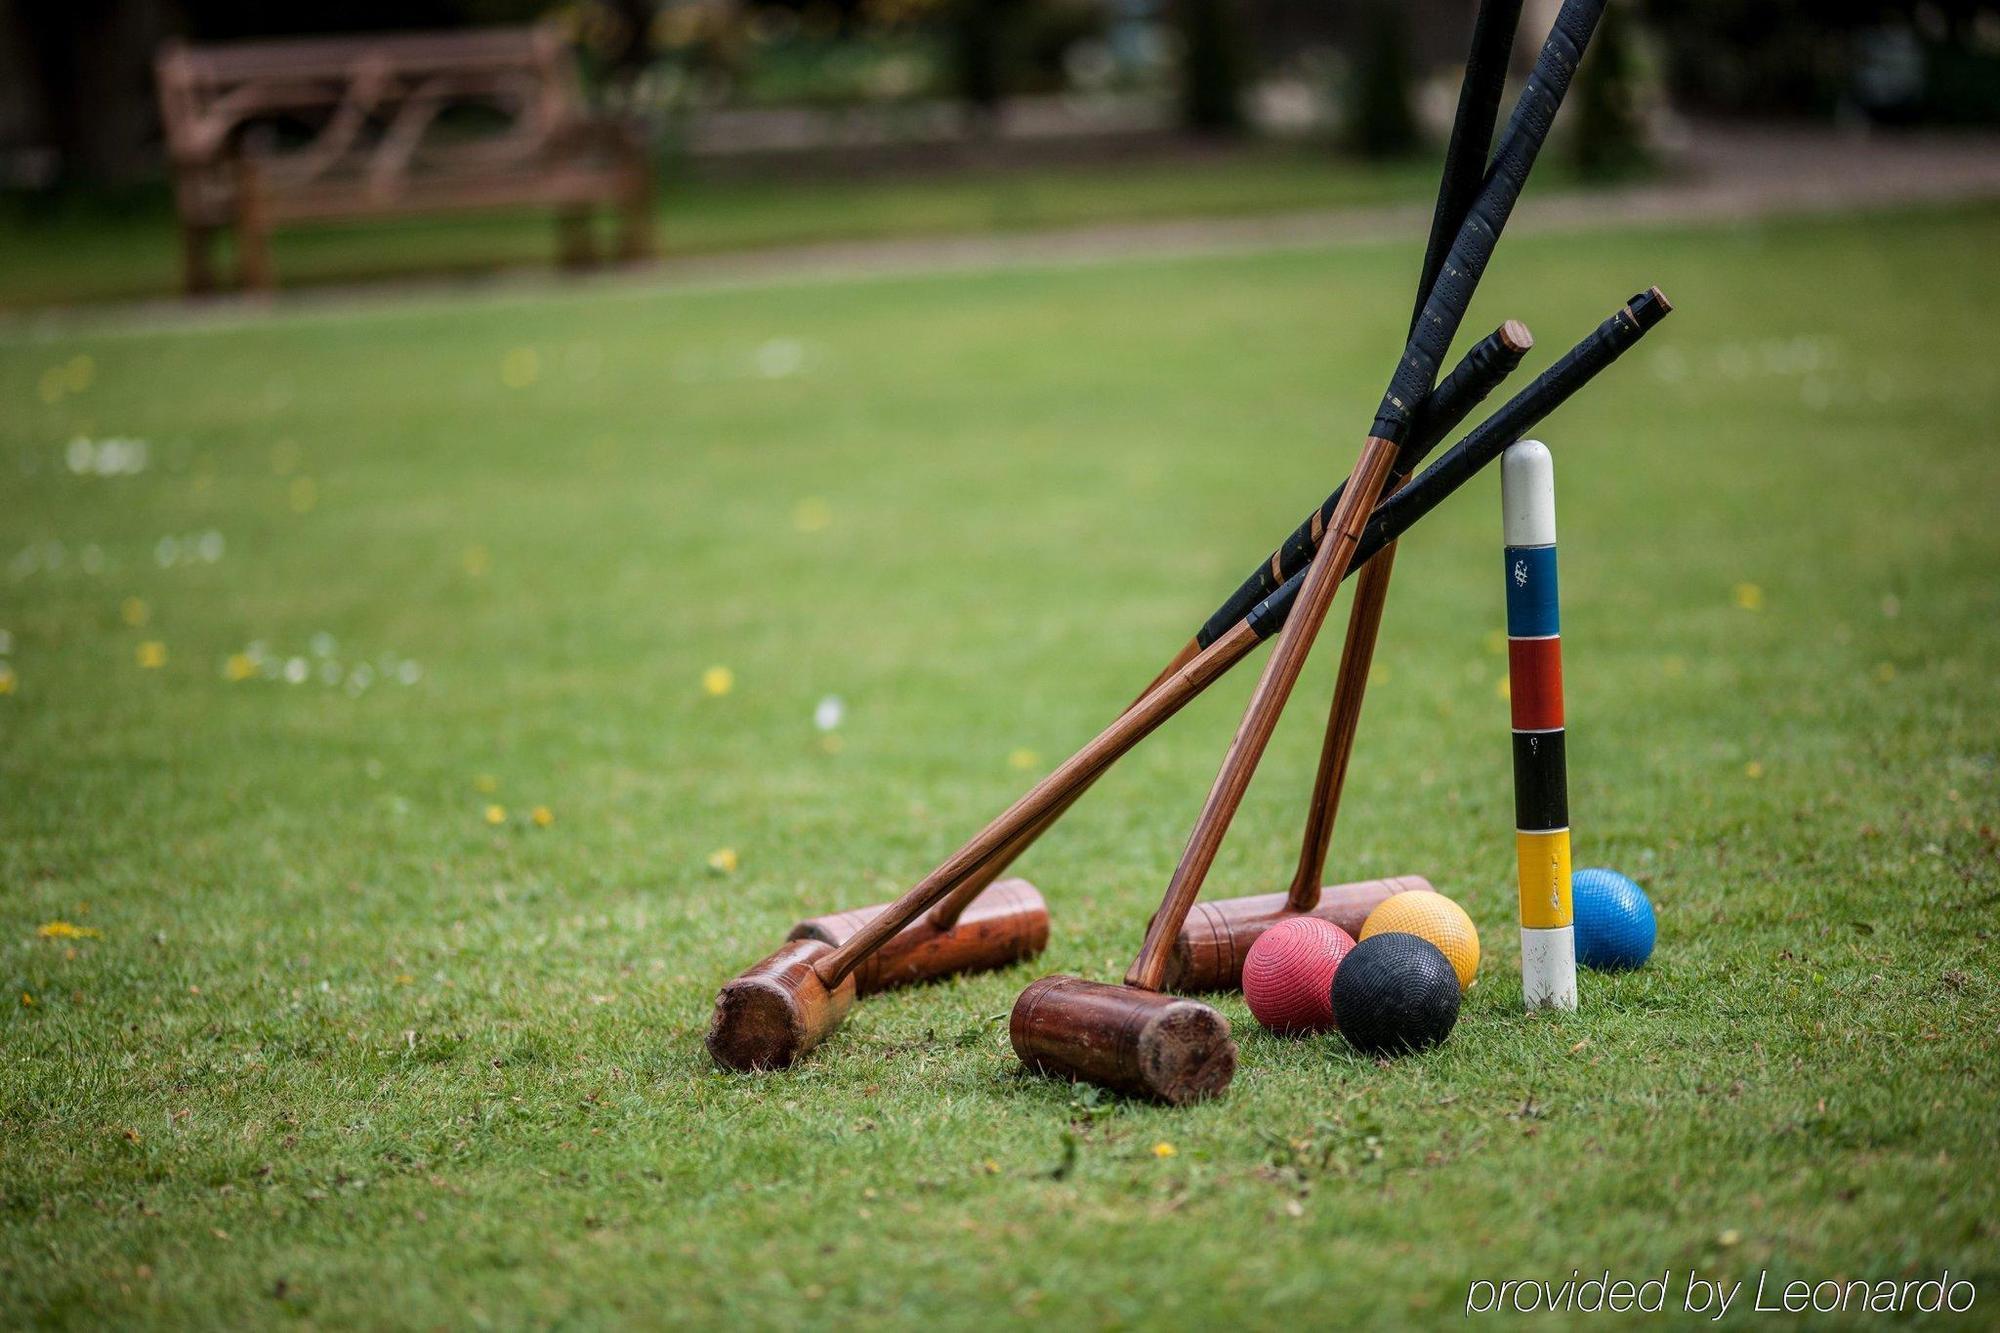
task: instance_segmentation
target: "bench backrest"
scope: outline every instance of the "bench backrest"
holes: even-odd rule
[[[561,34],[549,26],[461,31],[248,41],[209,45],[169,42],[156,59],[163,120],[183,210],[208,215],[226,209],[233,187],[231,159],[245,154],[257,157],[260,180],[275,188],[346,178],[373,192],[393,195],[413,169],[503,169],[510,163],[528,164],[583,114],[574,65]],[[456,139],[432,133],[442,113],[470,103],[496,112],[504,130]],[[270,128],[290,129],[293,141],[282,145]]]

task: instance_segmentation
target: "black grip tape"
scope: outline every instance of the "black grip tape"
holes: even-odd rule
[[[1348,569],[1350,576],[1523,436],[1632,346],[1672,309],[1655,289],[1639,294],[1412,481],[1378,505],[1368,521]],[[1243,617],[1261,640],[1283,626],[1305,575],[1302,568],[1250,607]]]
[[[1479,191],[1491,149],[1499,103],[1503,95],[1510,56],[1524,0],[1480,0],[1460,91],[1410,324],[1413,333],[1443,261]]]
[[[1485,182],[1448,253],[1376,415],[1371,434],[1400,443],[1407,438],[1413,414],[1436,378],[1437,368],[1462,322],[1471,298],[1563,100],[1581,54],[1602,14],[1605,0],[1565,0],[1503,135]]]
[[[1497,330],[1472,348],[1425,402],[1412,433],[1399,452],[1394,471],[1399,474],[1409,474],[1442,436],[1455,429],[1522,360],[1526,352],[1510,347]],[[1204,648],[1240,621],[1262,600],[1309,563],[1346,486],[1344,480],[1313,515],[1309,516],[1239,586],[1205,622],[1195,639]]]

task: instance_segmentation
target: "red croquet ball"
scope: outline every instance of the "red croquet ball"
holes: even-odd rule
[[[1343,929],[1317,917],[1299,916],[1285,919],[1264,932],[1252,945],[1245,957],[1242,978],[1244,996],[1254,1017],[1266,1028],[1281,1033],[1327,1032],[1335,1027],[1331,1001],[1332,980],[1342,959],[1356,944]]]

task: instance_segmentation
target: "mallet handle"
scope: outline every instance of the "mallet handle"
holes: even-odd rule
[[[932,910],[928,921],[939,930],[950,930],[968,906],[1023,852],[1084,795],[1105,769],[1084,779],[1046,814],[1001,847]],[[1151,691],[1199,654],[1200,646],[1190,640],[1127,708],[1136,707]]]
[[[1480,0],[1466,66],[1462,79],[1412,316],[1413,329],[1456,236],[1479,191],[1486,167],[1524,0]]]
[[[1532,340],[1525,337],[1516,346],[1505,325],[1474,346],[1434,391],[1420,415],[1401,459],[1399,470],[1412,470],[1441,439],[1460,424],[1519,364]],[[1270,555],[1263,560],[1215,610],[1196,634],[1196,645],[1206,645],[1251,612],[1256,605],[1304,570],[1314,555],[1345,489],[1344,480]]]
[[[1396,460],[1399,446],[1394,439],[1372,434],[1365,443],[1334,517],[1334,526],[1305,573],[1293,613],[1288,618],[1267,663],[1139,953],[1125,979],[1127,985],[1150,991],[1161,990],[1173,940],[1184,922],[1299,675],[1313,639],[1338,586],[1346,574],[1369,515]]]
[[[1357,585],[1339,666],[1295,876],[1286,896],[1290,911],[1309,912],[1318,902],[1330,844],[1352,754],[1394,565],[1395,546],[1392,542],[1366,564]],[[1515,364],[1531,348],[1533,340],[1524,324],[1510,320],[1491,337],[1501,340]],[[1408,474],[1399,470],[1386,489],[1398,492],[1408,481]]]
[[[1451,245],[1480,190],[1523,0],[1481,0],[1454,117],[1411,319],[1414,334]],[[1327,857],[1349,766],[1394,566],[1395,548],[1392,543],[1363,570],[1354,596],[1295,875],[1287,894],[1287,911],[1310,912],[1320,899]],[[1407,482],[1409,468],[1400,468],[1387,487],[1393,492]],[[1515,360],[1531,345],[1524,326],[1508,325],[1522,334]]]
[[[1361,713],[1379,629],[1386,602],[1396,549],[1392,543],[1363,568],[1356,586],[1303,837],[1297,869],[1287,895],[1287,911],[1306,913],[1318,904],[1326,860]]]

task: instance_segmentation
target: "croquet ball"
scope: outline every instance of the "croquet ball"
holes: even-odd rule
[[[1643,890],[1628,877],[1607,868],[1585,868],[1572,875],[1572,898],[1576,955],[1579,962],[1598,971],[1637,968],[1649,959],[1656,941],[1656,922],[1652,905]]]
[[[1365,920],[1359,938],[1364,941],[1372,936],[1390,932],[1414,934],[1436,945],[1450,961],[1461,987],[1471,987],[1480,961],[1480,942],[1475,925],[1462,907],[1443,895],[1427,890],[1410,890],[1393,895],[1376,907]]]
[[[1331,987],[1340,962],[1356,944],[1342,928],[1314,916],[1296,916],[1273,925],[1255,940],[1245,956],[1242,977],[1243,993],[1253,1015],[1265,1028],[1282,1033],[1324,1032],[1333,1026]]]
[[[1444,1040],[1454,1028],[1463,992],[1451,962],[1433,942],[1409,933],[1391,931],[1365,938],[1343,959],[1334,976],[1331,992],[1332,1009],[1340,1030],[1356,1048],[1367,1054],[1389,1054],[1426,1049]]]

